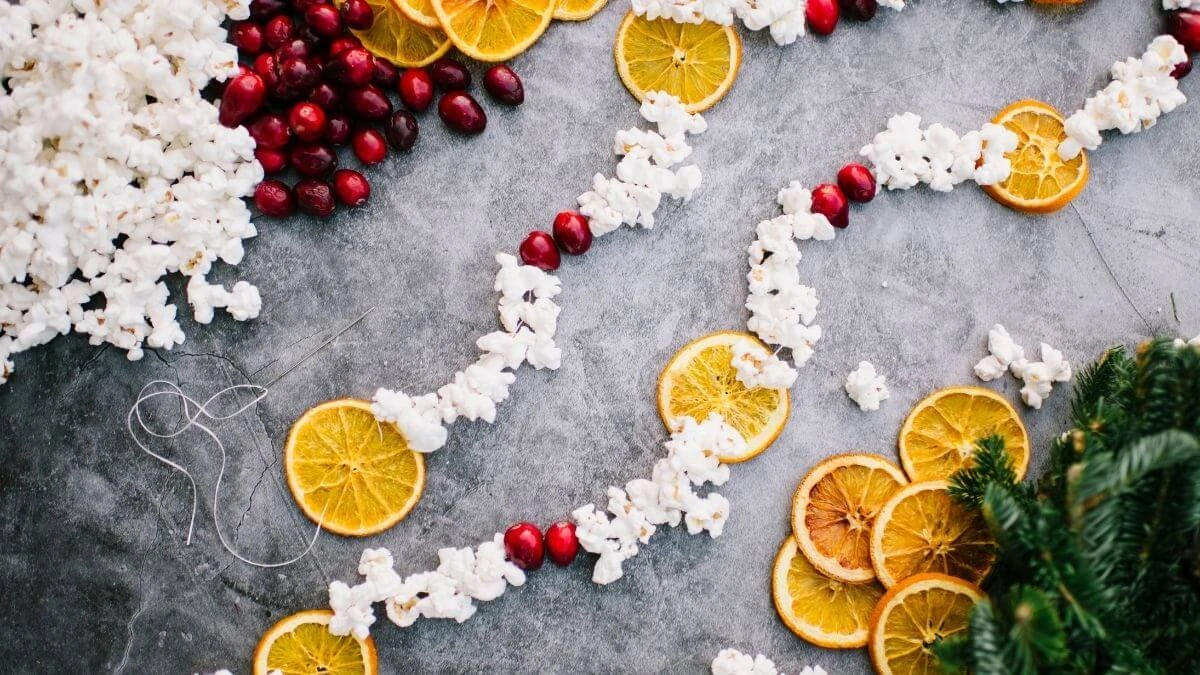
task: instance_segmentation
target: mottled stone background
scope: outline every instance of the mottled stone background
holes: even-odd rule
[[[300,551],[311,532],[283,485],[278,456],[289,425],[304,409],[333,397],[370,395],[381,384],[421,393],[437,387],[474,357],[474,337],[495,328],[492,257],[572,203],[596,171],[612,171],[612,132],[638,122],[636,106],[613,72],[610,43],[627,6],[617,0],[587,24],[554,24],[536,47],[513,63],[527,83],[527,103],[511,112],[489,104],[490,126],[480,138],[453,137],[428,113],[416,151],[369,172],[375,191],[368,207],[327,220],[262,221],[240,268],[216,276],[249,279],[261,289],[265,306],[258,320],[242,324],[222,315],[209,327],[185,321],[186,345],[133,362],[74,336],[17,357],[18,374],[0,392],[0,670],[15,672],[193,673],[225,667],[246,673],[257,638],[275,619],[325,603],[328,581],[351,578],[363,545],[390,547],[404,573],[432,568],[438,547],[471,545],[522,518],[547,523],[579,504],[603,498],[604,486],[647,474],[665,437],[651,398],[660,367],[680,345],[707,332],[744,326],[745,250],[757,221],[775,213],[774,192],[792,178],[810,185],[832,176],[895,112],[912,111],[962,130],[976,127],[1012,100],[1032,96],[1072,110],[1105,81],[1110,62],[1140,53],[1160,26],[1154,0],[1095,0],[1067,13],[982,0],[919,0],[901,14],[883,10],[871,25],[844,24],[833,36],[777,49],[764,35],[744,33],[746,58],[734,91],[709,115],[710,131],[695,142],[705,184],[693,203],[664,206],[656,230],[617,232],[562,269],[561,368],[557,373],[524,370],[496,425],[459,423],[447,447],[429,458],[427,493],[408,520],[367,542],[322,535],[310,557],[284,570],[260,570],[235,561],[218,543],[210,514],[219,458],[199,433],[158,448],[192,467],[202,490],[195,540],[184,546],[191,497],[186,479],[138,451],[125,432],[124,415],[144,382],[164,377],[200,398],[232,383],[267,382],[367,308],[377,308],[366,320],[277,383],[257,410],[218,428],[231,452],[218,512],[229,538],[248,557],[280,560]],[[736,469],[723,492],[734,505],[725,535],[717,540],[664,531],[627,568],[626,578],[604,589],[591,584],[585,559],[566,571],[548,568],[462,625],[432,620],[402,631],[383,621],[375,633],[383,671],[700,672],[725,645],[766,653],[789,673],[816,662],[835,674],[867,671],[865,653],[821,651],[792,636],[771,609],[768,576],[773,555],[787,532],[790,495],[799,477],[822,456],[856,448],[893,456],[896,430],[911,404],[935,387],[970,382],[990,324],[1001,321],[1029,348],[1044,339],[1081,364],[1111,345],[1158,334],[1200,333],[1200,105],[1193,102],[1142,135],[1110,140],[1093,158],[1091,183],[1072,208],[1036,219],[1006,210],[969,185],[944,196],[923,190],[889,195],[853,212],[853,224],[833,244],[805,246],[802,276],[819,290],[825,339],[794,389],[792,421],[770,452]],[[892,397],[877,414],[861,413],[842,393],[842,378],[863,358],[888,375]],[[1041,462],[1048,439],[1064,427],[1068,396],[1057,390],[1044,410],[1025,413]],[[1010,377],[991,385],[1015,401],[1018,386]],[[1200,99],[1200,77],[1183,86]]]

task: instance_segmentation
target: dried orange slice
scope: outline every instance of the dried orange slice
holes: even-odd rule
[[[1003,437],[1006,449],[1012,460],[1018,479],[1022,478],[1027,470],[1030,455],[1028,434],[1015,409],[1000,395],[983,387],[965,386],[937,390],[918,403],[909,414],[900,431],[898,441],[901,464],[912,481],[946,480],[958,469],[971,465],[977,442],[996,433]]]
[[[964,507],[950,497],[945,480],[910,484],[898,491],[883,507],[876,518],[871,538],[871,559],[878,581],[889,588],[905,578],[926,572],[939,572],[978,584],[988,575],[995,561],[995,543],[979,510]]]
[[[875,578],[870,557],[870,534],[877,514],[884,505],[907,481],[903,473],[893,464],[876,455],[853,453],[832,456],[814,467],[803,479],[794,494],[791,519],[794,536],[800,549],[811,563],[824,574],[849,583],[865,583]]]
[[[699,24],[683,24],[667,19],[650,20],[637,16],[631,10],[619,27],[614,47],[614,55],[618,72],[627,89],[640,101],[651,91],[660,90],[676,96],[690,113],[709,109],[729,91],[737,77],[742,57],[742,44],[734,28],[707,21]]]
[[[433,9],[443,28],[458,49],[468,56],[481,61],[502,61],[524,52],[540,37],[550,23],[558,0],[432,0]]]
[[[374,22],[369,29],[352,31],[368,51],[401,67],[418,67],[427,65],[448,52],[452,43],[443,31],[436,27],[436,22],[431,26],[415,22],[402,12],[400,5],[387,0],[367,0],[374,13]],[[334,0],[339,7],[344,0]]]
[[[582,21],[592,17],[606,6],[607,0],[559,0],[558,4],[552,17],[557,20],[576,21]]]
[[[330,532],[352,536],[367,536],[384,531],[403,519],[421,498],[425,484],[424,456],[410,449],[396,426],[377,422],[367,401],[342,399],[324,403],[305,412],[292,426],[284,450],[284,467],[289,489],[306,516]]]
[[[890,589],[877,604],[871,615],[868,648],[875,671],[881,675],[931,674],[940,672],[932,647],[939,641],[967,629],[971,610],[984,596],[978,587],[963,580],[937,573],[927,573],[910,577]]]
[[[703,422],[713,412],[721,414],[727,424],[739,431],[747,443],[747,453],[736,457],[721,457],[725,463],[743,462],[757,456],[773,443],[786,424],[790,410],[790,396],[786,389],[747,388],[736,376],[736,371],[732,364],[733,346],[742,343],[752,343],[760,348],[766,348],[751,334],[731,331],[711,334],[698,339],[683,347],[668,363],[659,377],[657,399],[659,415],[669,431],[677,431],[684,416]]]
[[[271,627],[262,637],[254,653],[253,664],[253,675],[267,675],[273,671],[289,675],[320,673],[327,675],[373,675],[378,672],[377,654],[372,638],[360,640],[352,636],[333,636],[327,627],[334,613],[328,610],[311,610],[297,613],[284,618]]]
[[[1021,100],[1010,105],[998,113],[993,122],[1005,126],[1018,136],[1017,149],[1005,156],[1012,162],[1012,172],[1006,180],[998,184],[984,187],[986,193],[1001,204],[1022,212],[1043,214],[1059,210],[1074,200],[1087,184],[1089,171],[1086,155],[1082,152],[1075,158],[1065,162],[1059,157],[1057,149],[1066,136],[1063,119],[1060,113],[1050,105],[1036,100]]]
[[[870,613],[885,591],[878,583],[853,584],[833,579],[822,574],[803,556],[799,554],[795,539],[789,536],[782,545],[775,559],[772,577],[772,597],[777,612],[784,623],[793,633],[813,644],[828,648],[853,648],[865,646],[868,637]]]
[[[440,28],[440,22],[433,8],[432,0],[392,0],[397,8],[410,20],[420,25],[432,28]]]

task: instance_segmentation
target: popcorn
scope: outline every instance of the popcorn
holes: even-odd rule
[[[411,398],[400,392],[380,387],[374,395],[371,408],[373,414],[379,421],[393,423],[405,438],[410,448],[418,452],[426,453],[433,452],[444,446],[448,438],[448,432],[442,424],[442,414],[440,410],[438,396],[432,395]]]
[[[754,657],[742,653],[735,649],[728,648],[720,651],[711,664],[711,671],[713,675],[777,675],[778,671],[773,661],[760,654]]]
[[[224,18],[248,17],[248,0],[195,0],[167,5],[139,0],[101,4],[30,0],[20,4],[0,3],[0,77],[6,84],[0,103],[0,196],[7,205],[0,218],[0,384],[12,373],[11,355],[72,331],[88,334],[90,344],[114,344],[138,360],[145,345],[168,350],[185,339],[162,277],[178,271],[189,278],[186,293],[198,323],[209,323],[216,308],[225,308],[238,321],[257,317],[262,300],[254,286],[240,280],[229,290],[205,281],[216,259],[236,266],[243,257],[242,240],[256,235],[243,199],[264,176],[253,156],[254,142],[244,128],[229,129],[217,123],[217,109],[199,94],[213,80],[223,80],[237,71],[236,49],[225,41]],[[102,309],[83,309],[96,296],[103,296]]]
[[[879,409],[881,401],[886,400],[890,394],[886,386],[886,377],[877,374],[874,366],[866,361],[861,361],[855,370],[848,375],[845,382],[845,389],[850,398],[856,402],[862,411],[874,411]]]
[[[1004,156],[1017,148],[1018,140],[1015,134],[1001,125],[987,123],[977,132],[970,132],[960,137],[952,130],[940,124],[934,124],[922,131],[920,117],[911,112],[889,118],[886,130],[877,134],[871,144],[865,145],[859,153],[872,164],[879,184],[892,189],[909,189],[923,182],[936,191],[947,192],[966,180],[973,180],[980,185],[990,185],[1003,181],[1011,174],[1011,162]]]
[[[365,639],[369,634],[369,628],[376,621],[371,607],[374,590],[369,584],[362,584],[352,587],[340,581],[335,581],[329,584],[329,602],[334,614],[329,623],[329,629],[332,634],[340,636],[352,635],[359,639]]]
[[[748,388],[760,388],[783,389],[791,387],[799,373],[777,357],[758,346],[739,343],[734,345],[732,361],[738,380]]]
[[[988,381],[999,379],[1007,369],[1024,383],[1020,391],[1023,401],[1032,408],[1039,409],[1052,390],[1053,382],[1068,382],[1073,376],[1071,364],[1065,360],[1061,352],[1045,343],[1040,343],[1041,361],[1031,362],[1025,356],[1024,349],[1013,340],[1004,326],[997,324],[989,331],[988,346],[990,354],[974,366],[974,371],[981,380]]]
[[[990,354],[975,365],[974,370],[977,376],[984,381],[992,381],[1003,375],[1011,363],[1024,359],[1024,349],[1014,342],[1005,327],[996,323],[989,332],[988,341],[988,347]]]

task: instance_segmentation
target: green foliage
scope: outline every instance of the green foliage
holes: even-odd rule
[[[1122,348],[1111,349],[1078,376],[1071,408],[1071,427],[1053,442],[1049,465],[1036,487],[1018,481],[999,437],[980,441],[974,467],[957,472],[951,479],[951,494],[963,504],[980,508],[997,542],[997,565],[986,587],[990,599],[974,608],[968,631],[936,646],[945,672],[969,670],[986,675],[1050,673],[1200,673],[1200,347],[1180,347],[1163,338],[1143,343],[1132,357]]]

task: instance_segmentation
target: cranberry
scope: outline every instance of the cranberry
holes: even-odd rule
[[[261,77],[254,73],[239,74],[231,79],[225,88],[219,106],[219,120],[223,125],[231,127],[236,126],[256,112],[262,105],[266,96],[266,87]]]
[[[319,35],[328,38],[338,37],[342,32],[342,23],[340,14],[332,5],[325,3],[319,3],[308,6],[304,11],[305,22]]]
[[[402,151],[409,151],[417,141],[418,133],[418,126],[416,118],[409,112],[401,110],[394,113],[390,119],[385,131],[388,142],[396,149]]]
[[[309,100],[326,111],[337,109],[341,101],[341,95],[332,86],[327,83],[319,83],[308,96]]]
[[[364,164],[371,165],[379,163],[387,156],[387,145],[383,135],[374,129],[366,128],[359,128],[352,133],[351,144],[355,155]]]
[[[249,7],[249,12],[252,19],[258,20],[267,19],[281,11],[286,7],[286,0],[252,0]]]
[[[352,113],[362,118],[370,120],[382,120],[392,113],[392,103],[383,91],[374,85],[368,84],[366,86],[348,91],[345,95],[346,108]]]
[[[539,569],[543,563],[545,554],[542,534],[536,525],[526,522],[522,522],[511,526],[505,531],[503,539],[506,553],[509,559],[521,569],[531,571]]]
[[[561,521],[553,524],[547,528],[544,537],[547,557],[558,566],[563,567],[570,565],[577,555],[579,550],[579,543],[577,537],[575,524],[569,521]]]
[[[321,67],[317,62],[310,58],[294,58],[280,62],[279,67],[280,84],[293,91],[300,92],[306,92],[312,89],[320,81]]]
[[[362,47],[361,41],[356,37],[352,35],[344,35],[333,40],[328,47],[328,55],[331,57],[347,49]]]
[[[1169,15],[1167,23],[1169,33],[1175,37],[1190,53],[1200,52],[1200,10],[1180,10]]]
[[[429,68],[433,80],[437,86],[445,91],[460,90],[466,89],[470,86],[472,78],[470,73],[462,63],[451,58],[444,57],[435,61]]]
[[[229,42],[235,45],[241,54],[248,56],[256,55],[264,49],[265,38],[262,26],[251,21],[241,21],[233,24],[229,32]]]
[[[297,29],[297,37],[305,42],[315,49],[320,48],[326,38],[312,28],[312,26],[306,23],[301,23]]]
[[[516,73],[508,66],[502,64],[491,67],[485,74],[483,80],[485,89],[500,102],[510,105],[520,105],[524,100],[524,93],[522,81]]]
[[[877,0],[841,0],[841,10],[850,17],[860,21],[870,21],[876,14],[878,5]]]
[[[275,50],[275,59],[277,63],[282,63],[290,59],[297,58],[307,58],[312,55],[311,46],[303,40],[297,38],[288,41],[278,46]]]
[[[309,102],[303,102],[293,105],[288,115],[288,122],[290,127],[298,140],[309,143],[319,140],[323,137],[326,128],[327,118],[324,110],[316,104]]]
[[[373,11],[370,5],[364,0],[346,0],[341,6],[339,11],[342,22],[349,28],[353,29],[362,30],[370,28],[374,19]]]
[[[292,0],[291,4],[294,11],[302,14],[310,6],[323,3],[326,0]]]
[[[351,131],[351,125],[348,117],[340,113],[336,113],[328,116],[326,130],[325,140],[332,145],[342,145],[348,141]]]
[[[273,92],[278,86],[278,72],[276,66],[277,62],[273,54],[267,53],[261,53],[255,59],[253,65],[253,71],[261,77],[268,90]]]
[[[264,38],[267,45],[272,49],[276,49],[286,44],[295,38],[295,25],[293,19],[289,16],[285,14],[280,14],[270,19],[266,24],[264,30]]]
[[[428,71],[422,68],[409,68],[399,77],[398,92],[401,100],[407,108],[416,112],[423,112],[429,107],[433,98],[433,80]]]
[[[812,190],[812,212],[824,215],[834,227],[841,228],[847,227],[849,223],[849,202],[840,187],[832,184],[820,184]]]
[[[591,246],[593,237],[586,219],[577,211],[563,211],[556,216],[553,222],[553,235],[559,246],[569,254],[578,255],[587,251]]]
[[[346,169],[340,169],[333,174],[333,190],[339,202],[350,207],[359,207],[369,199],[370,193],[370,184],[363,175],[357,171]]]
[[[546,232],[535,230],[528,235],[519,247],[519,253],[522,260],[525,264],[531,265],[547,271],[552,271],[559,267],[561,259],[558,249],[553,238]]]
[[[843,167],[837,174],[837,182],[842,191],[850,200],[860,203],[870,202],[876,194],[876,181],[868,168],[861,164],[851,163]]]
[[[397,83],[399,75],[396,66],[384,59],[375,59],[375,73],[372,82],[385,90],[395,87]]]
[[[275,113],[267,113],[259,117],[248,125],[249,133],[256,143],[256,147],[277,150],[285,148],[290,141],[291,130],[287,121],[283,116]]]
[[[1185,78],[1193,70],[1193,64],[1190,59],[1175,66],[1171,73],[1171,76],[1178,80]]]
[[[324,218],[329,216],[334,211],[335,205],[331,187],[328,183],[312,178],[307,178],[298,182],[295,187],[296,201],[301,211]]]
[[[837,0],[809,0],[806,7],[806,19],[813,32],[819,35],[830,35],[836,27],[839,19],[839,9]]]
[[[371,82],[375,71],[374,59],[368,51],[360,47],[343,50],[329,58],[325,71],[327,78],[342,85],[352,87],[360,87]]]
[[[295,211],[296,203],[293,193],[286,184],[278,180],[270,179],[262,182],[256,187],[253,197],[254,204],[258,210],[267,216],[281,218],[291,216]]]
[[[441,118],[451,129],[468,134],[479,134],[486,128],[487,120],[485,113],[479,105],[470,95],[460,91],[455,91],[443,95],[439,102],[438,111]]]
[[[298,145],[292,149],[289,158],[291,164],[301,175],[310,177],[326,175],[337,166],[337,156],[328,146],[317,144]]]
[[[288,166],[287,154],[281,150],[271,149],[263,147],[255,148],[255,156],[257,160],[263,167],[264,173],[269,174],[275,174],[284,170]]]

